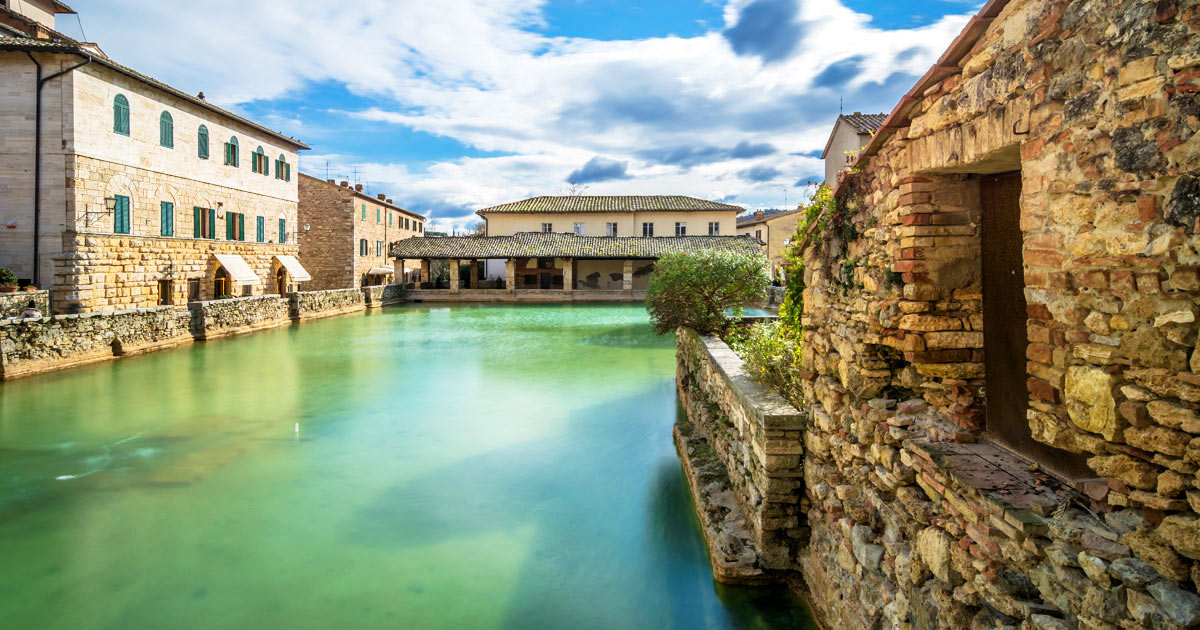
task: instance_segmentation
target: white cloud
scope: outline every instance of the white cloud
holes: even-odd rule
[[[752,205],[781,205],[784,188],[821,171],[819,160],[793,155],[822,149],[836,112],[838,96],[846,96],[846,110],[885,111],[936,59],[965,22],[965,16],[950,16],[924,28],[885,31],[835,0],[800,0],[796,17],[801,36],[790,57],[771,63],[735,53],[719,30],[690,38],[669,37],[624,41],[546,37],[525,29],[540,22],[543,0],[359,0],[352,9],[322,0],[280,2],[221,0],[188,3],[114,0],[81,16],[89,33],[114,58],[190,92],[204,91],[212,101],[231,106],[293,94],[314,83],[335,81],[374,105],[344,114],[357,120],[391,123],[449,138],[503,156],[449,159],[416,170],[390,160],[343,154],[345,147],[316,145],[304,166],[319,176],[325,162],[359,164],[376,188],[416,211],[433,209],[444,227],[461,227],[473,219],[465,210],[536,194],[552,194],[565,186],[565,178],[597,155],[628,164],[629,179],[592,183],[589,193],[676,193],[737,200]],[[780,149],[777,154],[738,159],[716,150],[717,161],[684,167],[651,158],[648,152],[683,147],[731,148],[740,142],[769,143]],[[280,112],[263,121],[304,138],[304,113]],[[725,27],[733,26],[750,0],[731,0],[723,8]],[[757,167],[782,173],[776,181],[752,182],[736,175]],[[847,69],[845,77],[823,75],[830,67]],[[788,199],[794,203],[801,192],[794,188]]]

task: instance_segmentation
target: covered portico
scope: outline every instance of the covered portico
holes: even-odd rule
[[[658,257],[669,252],[714,249],[733,250],[753,255],[761,253],[761,243],[750,236],[621,237],[588,237],[567,233],[520,233],[510,236],[488,237],[418,237],[395,242],[390,246],[395,268],[402,269],[406,261],[421,260],[422,282],[408,284],[411,299],[437,301],[637,301],[645,298],[654,264]],[[505,273],[503,278],[488,279],[485,272],[488,260],[503,260]]]

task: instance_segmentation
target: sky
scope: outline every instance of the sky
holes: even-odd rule
[[[314,176],[361,181],[371,194],[384,193],[405,208],[431,216],[431,229],[460,230],[477,221],[477,209],[537,195],[565,194],[574,182],[588,194],[682,194],[755,208],[795,207],[824,175],[820,155],[839,112],[887,113],[941,54],[981,4],[976,0],[348,0],[193,0],[73,0],[79,16],[59,16],[59,31],[96,43],[115,60],[191,93],[204,92],[208,100],[311,145],[300,157],[300,170]]]

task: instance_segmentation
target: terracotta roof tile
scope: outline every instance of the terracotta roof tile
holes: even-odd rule
[[[539,196],[515,202],[484,208],[477,212],[481,215],[492,213],[560,213],[605,212],[667,211],[726,211],[741,212],[745,208],[687,196],[667,195],[633,196],[576,196]]]
[[[413,237],[392,243],[390,251],[393,258],[421,259],[426,258],[470,258],[477,259],[523,257],[616,258],[656,258],[668,252],[716,249],[761,255],[761,242],[749,236],[623,237],[578,236],[572,233],[547,233],[526,232],[508,236],[486,237]]]

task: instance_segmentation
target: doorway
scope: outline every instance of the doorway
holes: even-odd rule
[[[173,302],[173,282],[170,280],[159,280],[157,283],[157,305],[171,305]]]
[[[230,277],[228,273],[223,267],[219,267],[216,272],[214,282],[214,291],[213,298],[228,297],[230,294]]]
[[[287,294],[287,273],[286,269],[281,267],[277,271],[275,276],[277,291],[278,295],[283,296]]]

